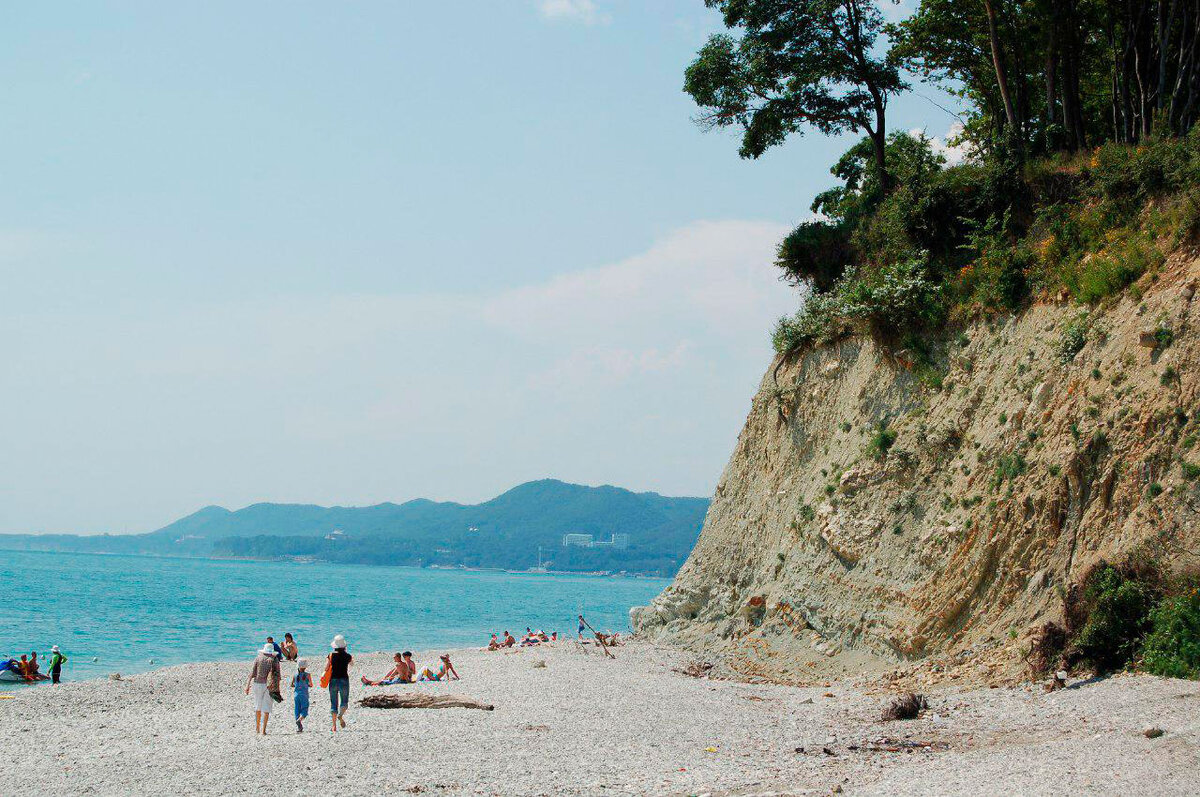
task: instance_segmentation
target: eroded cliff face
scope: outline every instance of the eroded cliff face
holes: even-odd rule
[[[650,604],[632,611],[636,630],[659,641],[718,655],[741,675],[802,681],[849,673],[894,670],[919,662],[977,660],[988,677],[1023,674],[1022,652],[1033,629],[1061,614],[1063,591],[1100,557],[1115,560],[1143,544],[1182,564],[1196,564],[1200,478],[1192,482],[1182,462],[1200,462],[1198,392],[1200,364],[1196,333],[1198,260],[1178,256],[1122,298],[1089,314],[1087,341],[1072,360],[1063,356],[1064,329],[1084,311],[1072,303],[1039,304],[1017,317],[973,325],[939,354],[947,365],[940,390],[904,359],[858,337],[819,347],[770,366],[717,490],[697,545],[671,586]],[[884,457],[871,448],[881,423],[896,436]]]

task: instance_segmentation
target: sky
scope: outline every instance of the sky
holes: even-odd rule
[[[799,299],[770,266],[775,245],[832,181],[827,168],[851,142],[806,134],[752,162],[738,159],[736,134],[698,130],[695,107],[681,89],[683,70],[720,20],[701,0],[463,0],[435,3],[364,2],[65,2],[12,7],[0,32],[0,102],[9,112],[0,132],[0,451],[0,532],[144,532],[211,503],[236,508],[261,501],[356,505],[423,497],[476,503],[526,480],[546,477],[679,495],[709,495],[718,480],[771,355],[768,333],[778,316],[796,311]],[[891,104],[891,127],[944,135],[952,120],[922,86]]]

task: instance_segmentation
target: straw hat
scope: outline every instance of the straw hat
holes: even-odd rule
[[[343,635],[339,634],[332,639],[331,646],[334,650],[338,649],[342,649],[346,648],[347,644],[345,639]]]

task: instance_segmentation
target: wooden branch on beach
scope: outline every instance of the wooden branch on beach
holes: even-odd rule
[[[366,697],[358,701],[361,706],[368,708],[392,709],[413,708],[439,709],[444,708],[466,708],[493,711],[494,705],[486,704],[472,698],[452,695],[404,694],[399,695],[389,694],[380,694]]]
[[[584,619],[580,617],[581,620],[586,627],[594,634],[597,641],[598,641],[607,657],[615,659],[616,657],[610,652],[606,643],[602,635],[598,632]]]

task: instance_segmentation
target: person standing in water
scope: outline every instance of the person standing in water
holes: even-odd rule
[[[280,664],[272,645],[266,643],[258,654],[252,666],[245,690],[246,695],[252,695],[255,708],[256,732],[266,735],[269,716],[273,706],[273,702],[268,683],[272,676],[277,684],[280,677]]]
[[[334,638],[331,644],[333,651],[329,654],[328,661],[330,676],[328,687],[331,705],[332,731],[336,732],[340,723],[341,728],[345,729],[344,713],[348,707],[350,682],[348,670],[354,658],[346,651],[347,645],[344,635],[338,634]]]
[[[54,645],[51,650],[51,654],[48,665],[53,685],[60,683],[60,678],[62,665],[68,660],[61,652],[58,646]]]

